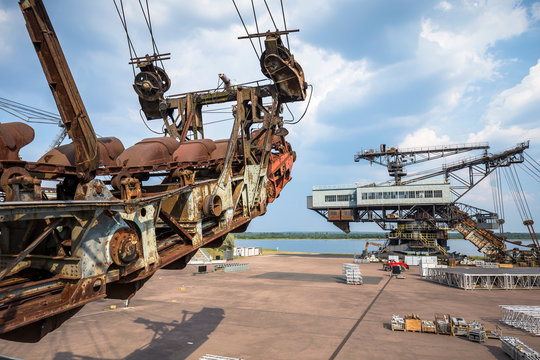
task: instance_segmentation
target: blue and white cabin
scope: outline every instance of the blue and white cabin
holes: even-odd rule
[[[364,186],[352,185],[330,186],[317,186],[313,187],[312,198],[312,209],[318,209],[372,207],[408,206],[417,205],[446,204],[451,203],[450,188],[449,184],[441,183],[433,184],[390,185],[392,186]]]

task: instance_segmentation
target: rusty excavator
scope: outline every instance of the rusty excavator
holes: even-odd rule
[[[245,231],[254,218],[264,214],[291,178],[291,170],[296,156],[286,138],[282,109],[285,104],[305,100],[307,86],[302,69],[280,37],[299,30],[280,30],[249,34],[245,38],[264,39],[264,50],[260,57],[261,70],[269,80],[234,86],[222,75],[226,87],[165,97],[171,82],[163,68],[157,65],[170,55],[157,53],[130,59],[138,70],[133,84],[146,119],[162,119],[167,136],[147,138],[126,149],[116,137],[97,137],[74,80],[42,0],[21,0],[19,4],[26,21],[26,26],[58,108],[63,126],[73,142],[53,148],[36,161],[20,160],[19,150],[34,139],[34,131],[28,124],[17,122],[0,124],[0,184],[3,200],[0,204],[0,336],[8,340],[35,342],[59,326],[88,303],[102,298],[129,299],[160,269],[182,269],[200,247],[220,247],[228,233]],[[234,119],[229,139],[211,140],[204,137],[203,106],[230,105]],[[44,181],[57,183],[54,190],[45,192]]]

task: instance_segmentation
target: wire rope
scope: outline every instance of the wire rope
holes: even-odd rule
[[[152,129],[148,126],[147,122],[144,118],[142,113],[142,109],[140,109],[139,112],[141,119],[146,127],[147,127],[147,129],[154,133],[159,135],[163,135],[165,132],[166,131],[159,132]]]
[[[246,33],[248,36],[253,49],[256,55],[257,59],[259,59],[260,58],[258,54],[255,46],[252,40],[249,36],[250,35],[244,21],[238,8],[236,4],[235,0],[232,0],[238,15],[241,21]]]
[[[123,4],[123,0],[120,0],[120,4],[121,12],[118,6],[116,0],[113,0],[116,10],[118,14],[126,35],[128,46],[130,56],[130,60],[131,59],[138,57],[136,51],[129,35],[125,13]],[[135,77],[135,65],[131,63],[132,67],[133,74]]]
[[[255,25],[256,25],[256,29],[257,33],[260,33],[255,9],[254,2],[255,1],[251,0],[252,9],[254,17]],[[262,55],[263,51],[262,46],[261,39],[262,38],[258,37],[258,40],[261,53]]]
[[[264,0],[264,2],[266,6],[268,12],[272,22],[274,26],[276,31],[278,31],[278,29],[275,21],[274,20],[273,16],[268,5],[268,4],[266,0]]]
[[[293,125],[298,123],[303,119],[307,112],[309,108],[312,97],[313,91],[313,87],[312,85],[308,85],[311,89],[310,95],[308,101],[308,102],[304,111],[302,115],[297,121],[291,122],[287,122],[287,124],[293,124]]]
[[[282,13],[283,20],[284,26],[284,30],[287,31],[287,28],[285,15],[283,3],[283,0],[280,0]],[[288,33],[286,33],[287,47],[289,50],[290,52],[290,47]]]

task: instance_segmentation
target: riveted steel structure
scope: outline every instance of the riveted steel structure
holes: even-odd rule
[[[160,56],[148,57],[140,68],[145,75],[136,77],[134,86],[147,118],[162,118],[169,136],[144,139],[128,149],[115,137],[97,138],[83,104],[53,28],[41,0],[22,0],[20,4],[29,32],[67,131],[73,142],[53,149],[34,162],[19,159],[18,150],[34,138],[34,130],[23,124],[0,124],[0,184],[4,198],[0,205],[0,333],[3,338],[21,341],[37,341],[75,313],[86,303],[106,297],[120,299],[130,298],[158,269],[182,269],[200,247],[219,247],[228,233],[245,231],[251,220],[264,213],[290,179],[295,154],[285,137],[281,112],[283,102],[304,101],[306,84],[300,67],[289,53],[280,52],[280,33],[265,33],[267,50],[260,62],[269,81],[262,85],[258,83],[230,86],[223,90],[201,91],[165,97],[170,81],[162,69],[151,66]],[[204,138],[203,105],[229,104],[234,118],[229,138],[216,141]],[[41,185],[43,180],[58,182],[55,190],[45,192]]]

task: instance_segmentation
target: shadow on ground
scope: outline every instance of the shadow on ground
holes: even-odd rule
[[[192,313],[194,312],[183,311],[181,321],[175,320],[171,322],[159,322],[141,318],[137,318],[134,322],[138,324],[144,324],[147,330],[151,330],[154,332],[152,340],[147,344],[134,351],[130,354],[123,358],[128,360],[157,359],[185,359],[208,340],[209,336],[217,327],[224,317],[224,310],[220,308],[208,308],[204,307],[200,312]],[[102,359],[97,357],[78,355],[71,352],[59,352],[55,355],[54,360],[66,360],[70,359],[79,360],[93,360]],[[129,341],[129,330],[118,336],[119,341]],[[176,317],[173,313],[171,317]]]
[[[341,283],[346,283],[342,276],[331,274],[321,274],[305,273],[283,272],[267,272],[259,275],[251,276],[250,278],[266,279],[273,280],[286,280],[301,281],[318,282]],[[377,285],[382,279],[382,277],[374,276],[363,276],[363,284]]]

